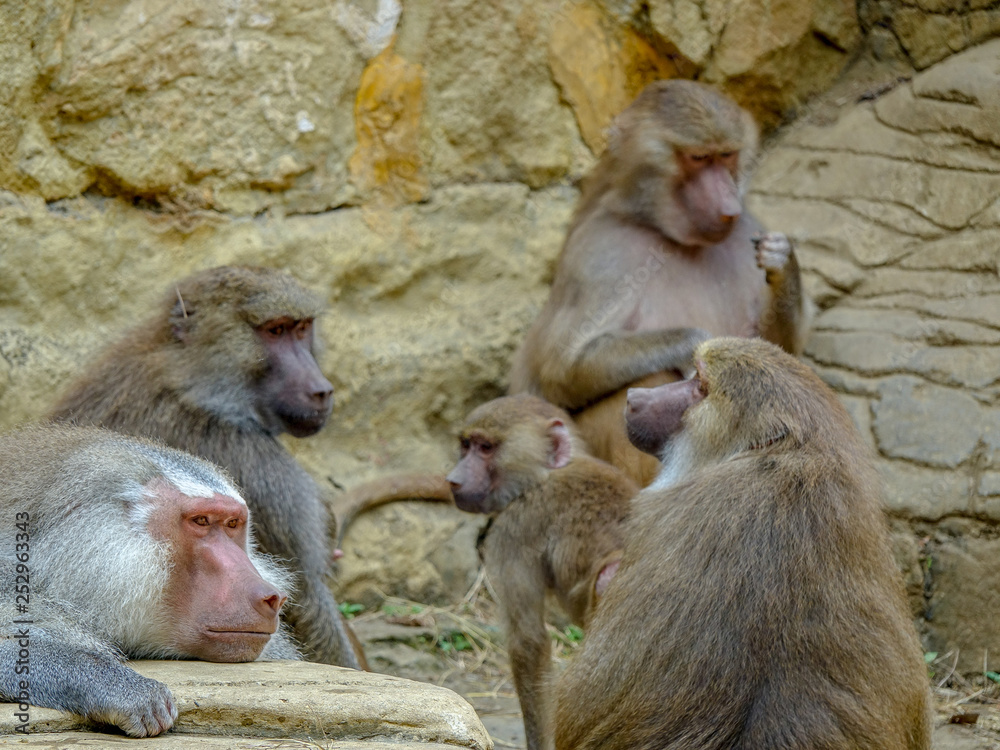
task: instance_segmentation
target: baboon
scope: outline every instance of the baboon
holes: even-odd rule
[[[299,658],[292,644],[276,631],[289,577],[254,549],[247,506],[230,480],[207,462],[162,446],[98,429],[51,425],[28,428],[0,437],[0,508],[13,527],[0,540],[0,574],[5,594],[0,605],[0,700],[59,709],[117,726],[133,737],[157,735],[171,727],[178,714],[168,687],[142,676],[123,663],[125,658],[184,658],[223,662],[253,661],[263,653],[269,658]]]
[[[545,626],[545,593],[551,592],[574,622],[586,626],[596,602],[617,569],[623,544],[621,525],[638,486],[613,467],[588,455],[566,412],[527,393],[493,400],[472,411],[460,432],[461,460],[448,477],[457,506],[465,511],[495,515],[484,545],[485,569],[503,610],[512,672],[524,719],[528,750],[552,747],[546,683],[550,667],[550,642]]]
[[[804,346],[808,315],[795,254],[786,236],[776,233],[764,234],[758,221],[742,208],[743,193],[757,145],[757,129],[749,113],[715,90],[693,81],[673,80],[652,83],[613,123],[606,150],[586,180],[560,256],[549,299],[513,360],[510,392],[530,391],[570,411],[594,455],[620,467],[644,485],[659,471],[656,460],[631,447],[624,433],[621,418],[627,386],[667,383],[690,371],[692,350],[709,335],[761,336],[796,354]]]
[[[154,315],[111,346],[65,393],[49,416],[55,420],[97,425],[140,437],[149,437],[212,461],[231,472],[253,512],[256,536],[263,550],[296,566],[295,603],[283,613],[307,659],[357,668],[360,662],[326,581],[331,559],[328,537],[328,515],[314,482],[276,438],[283,432],[305,438],[323,427],[332,409],[332,387],[314,360],[314,321],[324,308],[319,299],[287,274],[267,268],[221,267],[200,272],[172,286]]]
[[[634,499],[622,562],[593,618],[582,648],[555,687],[557,749],[650,750],[658,749],[912,750],[929,747],[927,672],[890,547],[872,460],[838,399],[809,368],[767,341],[722,337],[701,344],[695,352],[697,375],[691,380],[629,391],[626,418],[639,446],[657,452],[664,463],[659,477]]]

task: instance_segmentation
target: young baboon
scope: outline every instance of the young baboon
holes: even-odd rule
[[[485,568],[503,609],[511,668],[524,719],[528,750],[552,747],[546,682],[550,667],[550,642],[545,626],[545,597],[551,591],[574,622],[586,626],[596,602],[617,569],[623,544],[621,526],[638,486],[615,468],[588,455],[565,412],[536,397],[522,394],[489,401],[469,414],[460,434],[461,460],[448,477],[457,506],[463,510],[496,515],[484,544]]]
[[[133,737],[156,735],[170,728],[178,714],[168,687],[123,665],[124,658],[192,658],[222,662],[253,661],[264,651],[270,658],[300,658],[288,640],[276,631],[288,576],[254,550],[247,506],[229,479],[207,462],[168,448],[94,428],[51,426],[27,428],[0,438],[0,509],[13,528],[0,539],[0,579],[5,593],[0,602],[0,700],[67,710],[98,722],[116,725]]]
[[[358,668],[359,660],[325,579],[329,570],[328,516],[314,482],[276,438],[283,432],[304,438],[323,428],[332,408],[332,388],[314,359],[314,321],[323,309],[321,301],[287,274],[267,268],[221,267],[200,272],[172,286],[155,315],[108,349],[64,395],[51,414],[52,419],[104,426],[128,434],[153,438],[212,461],[231,472],[253,512],[256,535],[263,550],[296,566],[295,605],[283,613],[307,659]]]
[[[691,81],[674,80],[654,82],[615,120],[605,153],[584,183],[579,203],[562,249],[548,301],[514,359],[510,392],[530,391],[570,411],[594,455],[616,465],[644,485],[656,475],[658,462],[633,448],[625,437],[621,418],[627,386],[668,383],[690,369],[692,350],[709,335],[762,336],[794,354],[802,349],[807,329],[806,301],[801,289],[798,265],[790,241],[779,233],[764,234],[758,221],[742,208],[743,192],[757,144],[757,131],[750,114],[712,88]]]
[[[629,391],[628,428],[643,449],[657,451],[664,461],[661,475],[633,501],[622,562],[593,619],[584,646],[556,685],[556,747],[565,750],[660,750],[761,750],[915,750],[929,747],[927,673],[892,554],[871,459],[837,398],[808,367],[765,341],[724,337],[701,344],[696,351],[697,375],[688,381]]]

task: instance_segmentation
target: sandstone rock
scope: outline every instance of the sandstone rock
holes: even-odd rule
[[[986,534],[978,535],[978,527],[960,536],[940,535],[935,541],[930,572],[932,584],[928,621],[928,644],[930,649],[942,653],[956,649],[959,671],[981,673],[986,669],[996,671],[1000,665],[1000,625],[995,615],[1000,603],[1000,568],[995,564],[1000,551],[1000,542]]]
[[[977,490],[980,495],[992,499],[1000,496],[1000,472],[986,472],[980,479]]]
[[[977,143],[950,131],[907,132],[882,121],[873,105],[861,104],[841,112],[836,122],[817,125],[808,119],[794,124],[782,137],[782,146],[793,145],[812,151],[835,153],[848,148],[854,154],[870,154],[902,160],[917,161],[940,167],[996,173],[1000,171],[1000,154],[992,150],[985,150]],[[865,133],[864,140],[845,141],[849,134]],[[896,82],[901,86],[892,86],[889,91],[906,86],[904,79]],[[889,92],[878,100],[884,101]],[[900,96],[907,98],[905,91]]]
[[[368,199],[375,184],[398,200],[423,200],[429,185],[457,180],[518,181],[540,188],[576,168],[583,148],[570,111],[561,104],[547,64],[548,14],[558,3],[473,7],[461,2],[408,4],[405,13],[393,1],[370,17],[367,9],[345,0],[334,4],[313,0],[286,7],[260,0],[227,7],[163,1],[23,3],[4,10],[0,64],[6,84],[0,103],[0,187],[39,194],[50,200],[77,195],[91,187],[175,213],[206,208],[248,216],[268,209],[288,213],[312,213]],[[624,45],[633,69],[645,66],[640,39]],[[399,43],[387,49],[394,32]]]
[[[876,462],[883,485],[883,495],[885,507],[894,517],[910,520],[917,519],[935,521],[953,514],[968,513],[971,509],[972,503],[969,477],[960,471],[924,467],[900,460]]]
[[[304,662],[256,662],[248,664],[216,664],[172,661],[140,662],[130,664],[143,675],[160,681],[170,686],[179,715],[168,741],[177,747],[185,746],[173,738],[187,736],[187,743],[201,743],[202,735],[262,738],[296,738],[351,743],[345,747],[380,747],[384,744],[441,745],[488,750],[494,746],[470,704],[448,689],[404,679]],[[28,733],[35,734],[90,728],[88,723],[70,714],[32,707]],[[15,723],[10,710],[0,711],[0,734],[13,734]],[[96,737],[84,735],[81,739],[99,741]],[[108,738],[107,746],[120,740]]]
[[[924,308],[933,314],[963,320],[982,325],[1000,327],[1000,294],[988,294],[976,295],[970,294],[967,298],[947,300],[928,300],[922,303]]]
[[[826,88],[839,73],[861,38],[853,3],[841,1],[785,3],[777,5],[759,0],[748,0],[738,3],[658,0],[648,5],[649,21],[661,41],[677,48],[682,55],[701,69],[700,78],[720,85],[751,110],[766,127],[774,125],[803,102],[808,95]]]
[[[659,53],[631,28],[615,24],[597,8],[584,2],[570,5],[552,24],[550,43],[550,64],[554,77],[574,112],[583,138],[594,154],[601,154],[605,145],[605,131],[615,117],[653,80],[678,77],[694,72],[693,66],[679,67],[678,62],[683,66],[682,58]]]
[[[996,68],[996,60],[1000,52],[1000,40],[993,40],[951,58],[916,78],[910,86],[901,87],[876,104],[876,111],[880,119],[888,125],[912,133],[942,132],[970,136],[982,143],[1000,147],[1000,135],[993,126],[1000,111],[1000,72]],[[960,119],[954,115],[959,109],[962,114]]]
[[[422,168],[422,159],[419,148],[419,135],[423,102],[423,68],[410,63],[394,53],[391,46],[369,63],[362,75],[355,106],[355,125],[358,147],[349,162],[352,181],[363,191],[375,190],[383,201],[391,205],[424,199],[428,192],[428,184]]]
[[[804,154],[795,149],[782,149],[771,154],[756,176],[755,190],[788,194],[787,174],[794,171],[798,176],[795,193],[797,198],[829,201],[841,205],[904,234],[939,235],[942,227],[955,230],[964,228],[974,216],[989,206],[1000,189],[1000,174],[969,172],[964,173],[918,163],[871,155],[856,155],[846,149],[835,158],[826,152]]]
[[[964,274],[954,272],[959,269],[935,270],[914,270],[890,268],[874,269],[857,288],[854,292],[858,297],[881,297],[912,292],[929,297],[958,297],[965,298],[975,295],[1000,291],[1000,280],[981,273]]]
[[[894,28],[902,44],[918,68],[922,68],[940,60],[951,53],[963,49],[967,44],[961,19],[952,15],[926,13],[922,9],[903,7],[896,16]]]
[[[886,0],[862,0],[859,4],[859,14],[865,20],[864,27],[869,31],[882,26],[890,29],[898,43],[915,66],[922,69],[970,46],[995,36],[1000,27],[1000,13],[988,3],[979,2],[957,3],[942,0],[938,2]]]
[[[119,736],[86,731],[73,731],[33,734],[13,740],[18,748],[86,748],[90,750],[114,750],[131,747],[137,749],[154,747],[166,750],[186,750],[192,746],[192,737],[170,733],[151,739],[130,739]],[[230,736],[202,735],[197,738],[197,747],[209,750],[285,750],[303,746],[297,742],[281,739],[271,739]],[[338,741],[332,746],[339,750],[447,750],[455,746],[435,743],[370,740],[366,741]],[[325,747],[318,741],[318,747]]]
[[[871,424],[872,418],[869,399],[863,397],[843,395],[841,401],[851,417],[854,424],[862,439],[874,449],[876,446],[872,435]]]
[[[339,563],[335,585],[343,600],[361,603],[369,607],[377,607],[387,594],[403,595],[412,601],[442,603],[459,600],[472,587],[480,564],[476,542],[487,519],[462,512],[451,506],[430,505],[422,502],[392,504],[360,517],[350,529],[343,542],[344,557]],[[450,472],[453,461],[445,461]]]
[[[839,393],[862,395],[871,398],[878,397],[880,381],[878,378],[870,378],[862,376],[850,370],[831,367],[825,367],[812,361],[813,368],[827,384]]]
[[[979,230],[960,233],[942,240],[928,242],[912,243],[912,253],[901,261],[900,267],[918,269],[946,269],[954,271],[969,271],[996,274],[1000,273],[1000,232]]]
[[[61,41],[62,56],[52,75],[46,113],[52,138],[63,155],[75,163],[89,165],[103,190],[130,195],[153,195],[185,205],[204,206],[251,214],[278,202],[302,210],[324,210],[351,198],[345,163],[354,146],[351,107],[363,61],[348,41],[326,3],[315,1],[288,7],[254,0],[231,8],[186,1],[80,3]]]
[[[406,4],[400,24],[395,52],[426,70],[424,118],[425,122],[421,145],[427,161],[432,186],[455,181],[517,181],[539,188],[565,176],[573,166],[579,138],[571,111],[562,104],[548,65],[547,45],[549,16],[558,6],[556,0],[536,3],[525,0],[500,4],[472,3],[460,0]]]
[[[909,370],[913,359],[921,350],[920,344],[910,341],[899,340],[891,335],[862,331],[835,333],[817,330],[809,339],[806,352],[810,357],[823,364],[845,367],[867,375],[883,375]]]
[[[915,460],[939,467],[954,468],[969,458],[979,441],[983,432],[981,408],[973,397],[960,392],[927,384],[917,378],[897,377],[885,380],[880,390],[881,398],[872,405],[874,417],[873,428],[881,452],[888,456]]]
[[[894,262],[907,254],[907,249],[899,243],[899,230],[856,210],[857,202],[852,206],[836,197],[813,199],[795,192],[784,175],[794,174],[798,180],[804,171],[822,170],[829,165],[829,157],[822,152],[811,158],[804,153],[774,155],[783,161],[781,168],[772,169],[771,154],[764,160],[752,184],[755,192],[747,202],[769,228],[786,233],[804,247],[819,248],[825,256],[839,256],[842,264],[852,261],[863,267],[879,266]],[[845,266],[833,276],[833,281],[849,289],[863,277]],[[936,238],[945,234],[941,228],[921,225],[909,228],[919,237]],[[839,172],[828,179],[843,180],[843,195],[850,195],[850,185],[854,180],[845,173]],[[817,270],[822,273],[833,261],[816,259]],[[802,261],[805,270],[812,267],[811,253],[805,252]],[[841,273],[845,281],[836,282]]]
[[[901,338],[934,342],[941,346],[961,344],[1000,344],[1000,332],[983,326],[954,320],[926,317],[909,310],[885,310],[875,315],[871,310],[834,306],[817,321],[816,330],[859,331],[872,331],[894,335]]]

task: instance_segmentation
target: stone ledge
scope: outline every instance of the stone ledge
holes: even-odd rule
[[[4,746],[13,745],[19,748],[43,748],[47,750],[77,748],[86,748],[94,750],[117,750],[130,747],[154,750],[188,750],[192,744],[190,736],[169,733],[155,738],[135,739],[120,736],[90,732],[58,732],[6,738],[0,742]],[[200,736],[197,740],[197,748],[208,750],[380,750],[454,750],[454,745],[420,742],[319,740],[304,744],[300,739],[270,739],[227,736]]]
[[[169,747],[182,747],[185,734],[211,735],[220,738],[291,738],[316,741],[339,749],[387,744],[443,745],[488,750],[494,745],[470,704],[449,689],[399,678],[304,662],[258,662],[247,664],[219,664],[189,661],[140,661],[130,663],[139,673],[169,685],[180,713],[171,733],[159,740],[133,740],[147,746],[152,742],[166,740]],[[77,729],[93,730],[95,726],[78,717],[59,711],[32,707],[29,733],[43,736],[45,747],[59,741],[52,733],[63,734]],[[12,705],[0,705],[0,735],[12,735],[16,724]],[[134,741],[111,734],[101,735],[108,746]],[[81,739],[99,737],[93,734],[82,734]],[[243,747],[242,743],[219,746]]]

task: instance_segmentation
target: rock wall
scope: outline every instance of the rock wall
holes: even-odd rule
[[[5,82],[0,104],[0,186],[54,200],[95,190],[173,213],[208,209],[249,216],[270,209],[313,214],[378,196],[399,202],[425,200],[434,188],[457,182],[520,182],[536,189],[573,175],[592,156],[580,139],[595,147],[607,122],[652,78],[699,74],[727,89],[766,120],[776,122],[809,95],[828,86],[861,38],[853,4],[845,0],[773,4],[762,1],[692,3],[513,2],[486,4],[460,0],[407,2],[405,12],[397,0],[358,2],[247,0],[217,3],[178,0],[31,0],[0,7],[0,68]]]
[[[917,68],[922,69],[970,46],[989,39],[1000,33],[1000,3],[995,0],[972,0],[968,2],[956,2],[952,0],[858,0],[858,12],[862,26],[871,38],[873,48],[882,56],[903,56]]]
[[[577,193],[574,184],[600,153],[607,124],[650,79],[692,75],[718,85],[752,110],[767,128],[813,111],[809,97],[828,88],[863,43],[885,58],[923,67],[992,33],[993,2],[968,3],[952,13],[942,3],[878,1],[822,0],[782,3],[763,0],[603,0],[479,3],[466,0],[361,1],[29,0],[0,5],[0,330],[0,428],[36,419],[87,360],[169,292],[171,279],[219,263],[256,263],[286,268],[329,298],[322,365],[338,390],[334,419],[318,437],[288,444],[331,495],[366,478],[400,470],[444,470],[454,458],[453,427],[473,406],[504,391],[509,357],[540,307]],[[834,125],[796,127],[782,137],[761,163],[753,205],[770,225],[796,235],[811,288],[822,308],[807,356],[839,391],[879,454],[918,615],[926,615],[928,643],[941,650],[953,642],[1000,653],[987,605],[1000,591],[989,563],[995,544],[998,488],[996,263],[997,187],[995,46],[986,45],[946,60],[910,83],[846,113]],[[385,592],[428,601],[458,599],[473,581],[479,520],[449,508],[404,502],[362,517],[347,538],[338,585],[345,598],[373,603]],[[955,23],[964,35],[908,35],[905,29]]]
[[[1000,53],[999,39],[952,57],[880,97],[851,108],[832,125],[803,125],[784,135],[763,160],[754,182],[753,205],[769,226],[786,230],[798,239],[805,273],[821,309],[805,354],[827,382],[837,390],[875,451],[887,490],[887,506],[897,525],[897,554],[906,571],[915,611],[923,619],[928,650],[957,653],[961,670],[982,671],[986,651],[991,670],[1000,664],[1000,628],[995,613],[1000,602],[1000,370]]]

